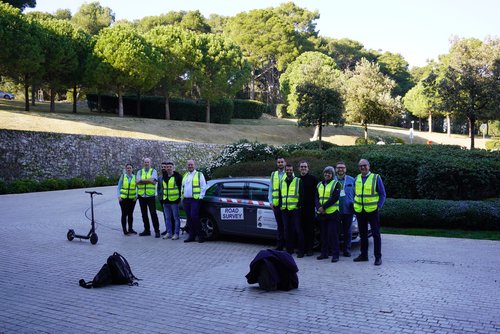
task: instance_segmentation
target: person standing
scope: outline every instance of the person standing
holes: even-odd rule
[[[286,177],[282,180],[281,185],[279,201],[282,215],[286,248],[286,250],[289,254],[293,254],[295,247],[295,240],[298,240],[297,251],[297,257],[300,258],[304,257],[304,236],[302,232],[300,220],[300,209],[302,205],[304,195],[301,183],[301,178],[295,177],[292,164],[286,164],[285,169]]]
[[[381,210],[386,198],[385,189],[380,175],[370,172],[370,166],[369,161],[365,159],[361,159],[358,164],[361,173],[355,179],[354,207],[359,227],[361,242],[361,254],[353,260],[355,262],[368,261],[368,224],[370,224],[374,245],[374,252],[375,260],[374,265],[382,265],[381,243],[380,224],[379,210]]]
[[[352,235],[351,230],[354,211],[353,207],[354,195],[355,179],[347,174],[346,166],[343,161],[338,161],[335,168],[336,174],[334,179],[340,183],[341,185],[339,204],[340,219],[341,225],[340,231],[342,231],[343,236],[343,256],[347,257],[351,257],[351,245]]]
[[[156,185],[158,177],[157,172],[154,168],[151,167],[151,158],[143,158],[143,168],[137,172],[136,179],[138,196],[144,227],[144,231],[138,234],[141,236],[150,236],[151,234],[150,225],[148,215],[148,208],[150,214],[156,238],[160,238],[159,222],[156,210],[156,205],[155,201],[156,197]]]
[[[301,215],[301,226],[304,237],[304,244],[306,255],[311,256],[313,255],[314,237],[315,209],[315,199],[319,180],[314,176],[309,173],[308,161],[301,161],[299,165],[301,184],[303,188],[304,196],[301,208],[300,207]]]
[[[121,175],[119,180],[117,189],[118,193],[119,204],[121,209],[121,222],[122,228],[124,235],[137,234],[137,232],[133,230],[133,214],[136,203],[137,198],[136,177],[133,173],[133,167],[130,163],[125,166],[125,173]],[[128,224],[128,230],[126,229]]]
[[[195,169],[195,164],[194,160],[187,160],[187,171],[184,175],[182,181],[182,188],[181,192],[182,196],[184,209],[186,213],[187,221],[187,227],[189,231],[189,237],[183,241],[186,242],[193,242],[197,236],[199,242],[201,243],[205,241],[205,237],[201,228],[200,223],[199,210],[200,212],[200,201],[202,197],[202,192],[207,184],[203,174]]]
[[[276,235],[277,243],[276,250],[282,251],[285,246],[285,236],[284,231],[282,214],[279,202],[281,183],[285,176],[285,159],[281,157],[277,157],[276,160],[277,170],[272,173],[270,179],[270,184],[268,197],[268,201],[270,205],[273,210],[274,216],[277,223],[277,237]]]
[[[163,171],[161,179],[161,196],[164,215],[166,228],[166,233],[163,237],[163,239],[170,239],[175,240],[179,239],[180,226],[179,205],[181,197],[182,177],[179,173],[174,170],[175,167],[173,162],[165,162],[165,171]],[[174,226],[172,226],[172,217],[174,221]]]
[[[162,162],[160,166],[160,174],[157,181],[156,190],[157,199],[160,203],[163,209],[164,200],[163,199],[163,176],[166,172],[166,162]],[[167,220],[165,210],[163,210],[163,213],[165,225],[165,228],[167,226]],[[167,228],[164,229],[166,230],[162,232],[161,231],[161,236],[165,236],[167,233]]]
[[[338,231],[340,223],[339,202],[341,187],[340,183],[333,179],[335,173],[332,166],[326,166],[323,172],[324,180],[317,185],[317,189],[316,206],[318,215],[318,219],[320,223],[321,237],[321,254],[317,258],[318,260],[327,259],[329,256],[329,251],[332,250],[332,258],[331,262],[339,262],[339,238]]]

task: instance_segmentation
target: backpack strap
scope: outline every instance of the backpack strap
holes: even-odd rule
[[[84,279],[80,279],[79,282],[79,284],[81,287],[89,289],[92,288],[92,282],[85,282],[85,280]]]
[[[142,280],[138,278],[133,274],[133,273],[127,260],[120,254],[116,252],[114,252],[113,255],[119,256],[124,262],[128,267],[133,279],[138,280]],[[128,285],[138,285],[138,283],[132,283]]]

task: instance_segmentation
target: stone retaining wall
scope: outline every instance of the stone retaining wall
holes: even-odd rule
[[[132,163],[135,171],[142,166],[142,157],[151,157],[153,165],[157,170],[162,161],[172,160],[176,164],[178,172],[184,172],[187,159],[194,159],[199,167],[207,166],[223,150],[223,145],[149,140],[112,137],[80,135],[6,130],[0,130],[0,180],[8,182],[19,179],[41,180],[50,178],[65,179],[76,177],[92,180],[97,176],[118,177],[123,170],[126,163]]]

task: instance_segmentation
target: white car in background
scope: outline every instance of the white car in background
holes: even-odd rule
[[[15,98],[14,94],[6,92],[0,91],[0,98],[11,100]]]

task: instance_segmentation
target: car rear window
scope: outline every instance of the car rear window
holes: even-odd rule
[[[253,200],[266,201],[268,200],[268,186],[264,184],[251,182],[249,184],[249,199]]]

